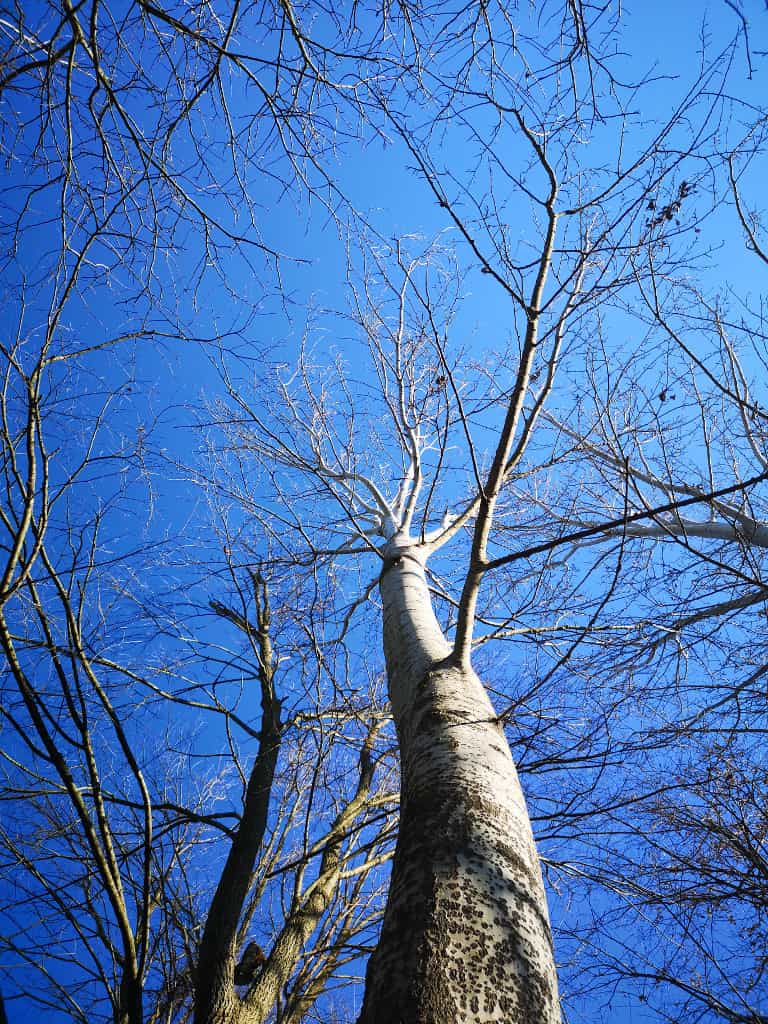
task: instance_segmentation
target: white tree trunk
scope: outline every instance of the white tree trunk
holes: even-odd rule
[[[358,1024],[487,1024],[558,1024],[560,1017],[552,943],[541,873],[524,800],[510,751],[486,692],[474,672],[451,664],[451,649],[436,621],[418,549],[404,549],[385,568],[380,585],[384,609],[384,642],[391,702],[401,750],[402,783],[400,828],[381,940],[368,966],[365,1000]]]

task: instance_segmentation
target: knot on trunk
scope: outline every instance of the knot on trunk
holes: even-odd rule
[[[235,968],[233,981],[235,985],[248,985],[254,980],[255,976],[266,961],[266,957],[260,947],[256,942],[250,942],[243,953],[239,962]]]
[[[419,568],[423,570],[425,562],[425,558],[411,548],[395,548],[391,551],[388,551],[384,554],[382,567],[379,579],[381,580],[391,569],[396,567],[406,560],[414,562]]]

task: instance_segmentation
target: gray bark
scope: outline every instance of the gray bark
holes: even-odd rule
[[[207,915],[198,957],[195,983],[194,1024],[234,1024],[241,1016],[241,1002],[234,988],[235,951],[238,925],[250,884],[253,870],[266,829],[273,783],[281,741],[280,702],[274,688],[272,648],[269,633],[270,616],[266,584],[256,572],[253,582],[257,603],[257,622],[253,625],[239,614],[215,602],[211,606],[221,617],[229,619],[257,642],[262,711],[261,732],[257,754],[249,777],[242,814]]]
[[[414,547],[403,549],[385,566],[380,586],[384,609],[384,643],[391,703],[400,745],[402,777],[400,830],[380,943],[369,961],[364,1004],[358,1024],[491,1024],[558,1024],[560,1017],[552,943],[541,872],[525,804],[510,750],[485,690],[473,670],[456,666],[433,611],[420,552]]]

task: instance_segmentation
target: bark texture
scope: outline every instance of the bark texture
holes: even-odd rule
[[[281,741],[280,703],[274,688],[274,665],[269,631],[270,614],[266,582],[255,572],[253,580],[257,611],[256,622],[252,624],[240,614],[214,601],[211,606],[221,617],[229,619],[255,641],[258,657],[262,712],[261,731],[258,750],[247,784],[243,811],[209,909],[199,950],[195,983],[194,1024],[234,1024],[242,1018],[242,1004],[234,988],[235,957],[238,925],[251,881],[253,869],[266,831],[272,789]]]
[[[524,800],[510,751],[486,692],[474,672],[451,664],[451,651],[433,612],[419,549],[405,547],[386,565],[380,585],[384,608],[384,642],[391,701],[400,744],[402,776],[400,831],[380,942],[368,965],[365,1000],[358,1024],[558,1024],[560,1017],[551,935],[540,868]]]

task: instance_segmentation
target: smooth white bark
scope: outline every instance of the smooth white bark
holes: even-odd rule
[[[748,520],[743,516],[738,523],[708,521],[704,522],[679,518],[650,523],[629,524],[623,531],[626,537],[643,538],[688,537],[715,540],[748,542],[750,546],[768,547],[768,526],[756,520]]]

